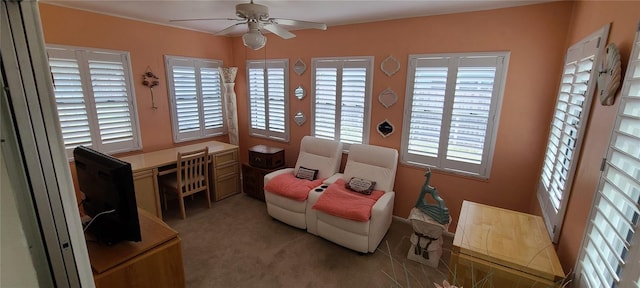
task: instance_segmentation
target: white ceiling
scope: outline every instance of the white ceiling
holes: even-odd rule
[[[513,0],[509,1],[499,0],[439,0],[415,0],[411,1],[399,0],[354,0],[349,1],[305,0],[290,1],[274,0],[256,1],[255,3],[268,6],[270,17],[326,23],[329,27],[339,25],[432,15],[483,10],[517,6],[554,1],[558,0]],[[91,11],[105,14],[210,33],[214,34],[237,22],[226,20],[192,21],[182,22],[170,22],[168,20],[202,18],[235,18],[235,5],[241,3],[248,3],[249,0],[142,0],[135,1],[114,0],[39,0],[45,3]],[[237,35],[243,33],[247,30],[246,25],[240,25],[229,35]],[[286,27],[290,30],[295,30],[295,27]]]

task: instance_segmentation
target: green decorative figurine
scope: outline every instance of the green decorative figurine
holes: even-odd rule
[[[450,219],[449,210],[445,205],[444,201],[438,194],[437,190],[433,187],[429,185],[431,174],[431,170],[427,168],[427,172],[425,174],[426,179],[419,197],[415,205],[415,207],[419,209],[426,214],[436,221],[441,224],[445,224],[449,223]],[[425,197],[428,192],[434,200],[438,203],[437,205],[429,204],[425,201]]]

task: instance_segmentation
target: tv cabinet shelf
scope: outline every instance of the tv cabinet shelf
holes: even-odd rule
[[[138,242],[122,242],[109,246],[105,244],[87,240],[87,246],[96,288],[109,287],[152,287],[156,288],[171,287],[185,287],[185,281],[182,254],[181,240],[177,232],[160,220],[142,209],[138,209],[142,241]],[[91,239],[91,235],[87,235],[87,239]]]

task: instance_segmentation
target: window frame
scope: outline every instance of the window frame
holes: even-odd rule
[[[374,56],[354,56],[352,57],[320,57],[311,59],[312,66],[311,73],[311,104],[310,131],[312,136],[316,136],[316,86],[316,75],[318,66],[327,66],[333,68],[337,68],[339,71],[337,75],[342,75],[342,69],[345,68],[345,64],[355,64],[361,62],[365,64],[359,66],[353,65],[357,68],[366,68],[364,104],[363,111],[363,130],[361,144],[368,144],[370,135],[371,119],[372,94],[374,66]],[[334,139],[343,143],[343,149],[347,152],[351,144],[342,142],[340,138],[340,129],[335,129]],[[342,110],[336,105],[336,128],[340,126],[341,120],[337,113]],[[337,84],[336,102],[338,99],[342,100],[342,91],[337,92],[341,84]],[[342,83],[341,77],[337,82]],[[331,66],[330,64],[341,64]]]
[[[46,45],[47,61],[53,54],[54,57],[76,61],[78,65],[78,71],[80,78],[91,141],[91,148],[106,154],[113,154],[141,150],[142,144],[136,97],[133,83],[131,59],[129,51],[114,50],[52,44]],[[89,69],[89,61],[96,60],[105,60],[113,57],[119,57],[123,66],[124,80],[129,108],[132,140],[115,144],[106,144],[102,142],[93,87],[91,82],[92,76]],[[69,160],[73,160],[73,149],[81,144],[67,148],[65,143],[65,149],[66,155]],[[61,125],[59,113],[56,107],[56,113],[58,125]],[[54,73],[51,72],[52,81],[54,88],[54,98],[55,96],[55,88]]]
[[[491,52],[440,53],[434,54],[409,54],[408,59],[405,104],[403,119],[403,128],[401,146],[401,155],[400,162],[405,165],[423,168],[429,168],[481,179],[488,179],[490,175],[493,157],[499,124],[500,115],[505,89],[510,57],[510,51],[496,51]],[[461,65],[460,60],[470,61],[476,59],[491,59],[494,56],[497,62],[502,57],[501,65],[496,64],[494,82],[487,120],[487,127],[485,131],[484,147],[481,159],[481,164],[473,164],[460,161],[446,159],[452,116],[459,67],[464,67],[468,64]],[[421,59],[443,62],[448,67],[441,122],[441,128],[439,138],[438,156],[434,157],[409,153],[409,144],[412,108],[417,64]],[[443,66],[422,66],[426,67],[445,67]]]
[[[631,141],[640,142],[640,135],[628,132],[633,128],[640,125],[640,118],[634,114],[639,113],[631,109],[627,110],[627,104],[632,102],[635,107],[640,107],[640,94],[639,90],[640,76],[640,29],[637,29],[620,94],[615,100],[619,102],[616,117],[603,163],[601,173],[592,204],[579,255],[575,265],[576,277],[575,282],[577,287],[590,287],[588,278],[598,281],[605,282],[603,272],[590,269],[593,264],[593,259],[596,255],[598,267],[592,267],[610,273],[610,269],[621,275],[616,275],[619,279],[610,279],[615,283],[596,283],[602,287],[606,284],[615,287],[625,287],[638,286],[640,279],[640,239],[637,219],[640,214],[640,206],[638,202],[640,182],[637,177],[640,173],[640,168],[636,167],[635,171],[620,166],[620,159],[636,162],[640,161],[640,155],[636,150],[636,155],[629,153]],[[618,263],[617,267],[611,267],[610,258],[602,255],[610,256],[609,252],[617,252],[615,259]],[[625,147],[619,147],[617,140],[626,138]],[[613,206],[612,211],[603,211],[603,206]],[[624,247],[615,246],[612,242],[623,243]],[[611,197],[619,201],[611,205]],[[621,231],[621,226],[628,226],[626,231]],[[623,240],[619,232],[626,232]],[[608,176],[610,171],[614,171],[612,176]],[[610,204],[601,206],[604,201]],[[632,86],[635,94],[631,96]],[[614,251],[623,248],[628,249],[620,251]],[[582,265],[587,261],[591,265]],[[599,213],[603,213],[601,217],[597,217]],[[612,226],[618,226],[614,231]],[[596,248],[592,245],[601,245]],[[602,266],[608,266],[604,270]],[[608,191],[604,192],[606,186]]]
[[[169,55],[165,55],[165,63],[167,82],[167,91],[169,100],[170,108],[172,131],[174,143],[177,143],[189,141],[224,135],[228,133],[227,129],[226,112],[224,108],[225,103],[224,98],[224,85],[221,78],[217,77],[220,89],[220,104],[221,126],[216,128],[205,128],[204,106],[202,98],[202,88],[200,74],[202,68],[208,68],[217,70],[219,67],[223,67],[223,61],[221,60]],[[198,130],[183,132],[179,132],[179,123],[175,93],[175,86],[172,68],[181,64],[185,67],[189,67],[194,69],[196,84],[196,94],[199,118],[199,125]]]
[[[288,143],[290,139],[290,128],[289,109],[290,105],[289,94],[289,59],[267,59],[263,60],[246,60],[247,100],[247,110],[249,116],[248,127],[250,136],[265,138],[272,140],[284,142]],[[252,126],[253,111],[251,105],[253,101],[251,88],[250,69],[262,68],[265,73],[264,90],[265,94],[269,94],[269,85],[267,69],[276,68],[282,68],[284,72],[284,120],[284,132],[271,131],[269,119],[271,109],[269,109],[269,95],[264,95],[265,119],[265,129],[256,128]]]
[[[594,97],[598,70],[607,39],[610,25],[609,23],[598,30],[582,39],[568,48],[562,65],[563,69],[557,95],[553,118],[550,119],[549,132],[546,145],[536,191],[537,197],[545,224],[553,243],[557,243],[561,232],[566,211],[578,163],[590,113],[592,109],[592,101]],[[565,76],[565,68],[571,63],[576,62],[576,66],[589,57],[593,57],[593,63],[586,89],[583,95],[584,99],[578,122],[580,126],[577,130],[573,149],[566,174],[566,179],[561,192],[558,210],[553,206],[552,194],[557,194],[553,191],[549,191],[545,186],[543,178],[545,174],[546,159],[553,151],[552,143],[554,134],[554,124],[560,105],[561,99],[563,91],[562,80]],[[553,159],[553,165],[549,181],[553,181],[554,172],[558,165],[567,166],[557,163],[560,159],[560,146]],[[596,43],[595,52],[590,56],[586,57],[581,53],[586,46],[592,43]],[[563,133],[567,126],[573,126],[567,122],[566,118],[562,122],[562,127],[558,133]],[[553,190],[552,182],[549,187]],[[557,141],[562,141],[562,136]],[[577,75],[578,72],[570,75]],[[571,86],[575,83],[570,82]]]

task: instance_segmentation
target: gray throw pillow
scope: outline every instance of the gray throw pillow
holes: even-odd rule
[[[369,180],[355,177],[352,177],[345,185],[346,188],[355,192],[361,193],[363,194],[370,195],[372,192],[375,186],[376,182],[374,181]]]
[[[296,174],[296,177],[302,179],[306,179],[311,181],[316,180],[317,176],[319,170],[311,169],[300,166]]]

